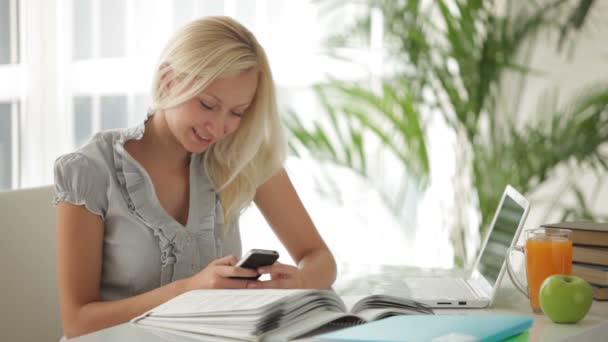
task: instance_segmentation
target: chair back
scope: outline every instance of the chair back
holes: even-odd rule
[[[0,192],[0,230],[2,234],[0,241],[0,257],[1,265],[0,294],[2,298],[0,316],[0,341],[57,341],[63,336],[59,310],[56,274],[55,209],[52,205],[53,186],[46,186],[37,188]]]

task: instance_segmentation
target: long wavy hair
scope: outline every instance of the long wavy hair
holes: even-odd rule
[[[273,78],[265,52],[252,33],[242,25],[233,19],[225,16],[214,16],[199,19],[191,22],[182,28],[171,38],[161,56],[154,78],[152,91],[153,111],[173,107],[198,95],[215,79],[236,76],[250,70],[257,70],[259,74],[257,88],[253,101],[242,118],[238,130],[208,148],[204,158],[204,168],[219,195],[224,211],[225,228],[229,226],[253,200],[257,188],[281,168],[286,157],[286,147],[285,136],[278,111]]]

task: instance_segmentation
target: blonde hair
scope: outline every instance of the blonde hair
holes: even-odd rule
[[[286,142],[278,111],[273,79],[265,52],[252,33],[236,21],[228,17],[218,16],[202,18],[189,23],[178,31],[169,42],[160,58],[160,65],[153,81],[153,111],[172,107],[199,95],[214,79],[239,75],[250,70],[257,70],[259,74],[256,93],[252,102],[241,119],[240,126],[236,131],[210,147],[205,153],[204,163],[206,171],[219,194],[224,211],[225,227],[230,227],[231,223],[253,200],[257,188],[282,167],[286,153]]]

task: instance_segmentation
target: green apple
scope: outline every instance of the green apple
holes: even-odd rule
[[[581,320],[587,313],[591,307],[593,298],[592,293],[592,287],[583,279],[577,276],[556,274],[548,277],[543,281],[540,291],[540,305],[544,313],[555,323],[575,323]]]

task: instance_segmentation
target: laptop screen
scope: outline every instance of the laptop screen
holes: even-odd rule
[[[490,235],[484,250],[479,261],[478,270],[487,280],[493,287],[495,283],[505,260],[505,253],[510,246],[526,211],[524,207],[518,203],[507,194],[505,194],[501,206],[497,211],[495,219],[494,227],[490,229]]]

